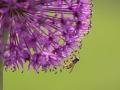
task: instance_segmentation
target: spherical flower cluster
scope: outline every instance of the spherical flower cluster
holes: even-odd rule
[[[31,65],[38,74],[38,69],[46,70],[51,68],[56,69],[63,65],[64,64],[63,62],[66,58],[70,57],[71,53],[80,48],[81,46],[80,39],[84,37],[85,36],[83,35],[88,33],[91,26],[90,19],[92,11],[91,9],[92,5],[91,1],[89,0],[0,0],[0,38],[1,42],[0,43],[0,47],[6,46],[4,50],[0,49],[0,57],[2,57],[4,61],[4,65],[7,69],[11,67],[13,67],[14,71],[18,68],[20,67],[24,68],[24,65],[27,60],[29,62],[28,67],[28,71],[29,71],[31,67]],[[2,42],[3,36],[3,31],[4,31],[9,34],[7,42],[8,43]]]

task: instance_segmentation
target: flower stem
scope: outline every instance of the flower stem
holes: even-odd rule
[[[3,60],[4,59],[0,58],[0,90],[3,90]],[[3,36],[2,42],[7,42],[8,38],[8,36],[9,32],[6,32],[4,29],[2,34]],[[2,47],[2,49],[3,51],[5,47]]]

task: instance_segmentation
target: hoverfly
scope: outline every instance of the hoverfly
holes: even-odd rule
[[[70,64],[63,66],[67,68],[65,69],[71,69],[69,73],[71,73],[74,67],[79,60],[80,58],[75,56],[74,54],[75,58],[69,63]],[[72,58],[71,57],[71,59],[72,59]]]

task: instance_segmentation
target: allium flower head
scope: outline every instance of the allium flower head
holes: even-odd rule
[[[51,68],[55,69],[58,68],[63,65],[62,62],[71,55],[71,52],[73,52],[81,46],[79,40],[85,36],[83,35],[88,33],[91,26],[90,19],[92,11],[91,10],[92,4],[90,0],[0,0],[0,40],[2,40],[3,36],[2,32],[4,31],[9,32],[9,35],[7,43],[0,42],[0,47],[5,46],[7,47],[2,51],[1,49],[0,54],[0,56],[3,58],[4,62],[4,66],[6,66],[6,69],[13,67],[14,71],[18,68],[20,67],[24,68],[25,61],[29,61],[28,70],[29,71],[31,67],[31,65],[38,74],[38,69],[46,70]]]

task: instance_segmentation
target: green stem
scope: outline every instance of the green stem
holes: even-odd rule
[[[3,61],[0,57],[0,90],[3,90]]]
[[[3,60],[4,59],[0,58],[0,90],[3,90]],[[2,34],[3,36],[2,42],[5,42],[6,43],[8,39],[8,36],[9,32],[5,32],[4,29]],[[2,47],[2,50],[4,50],[4,47]]]

